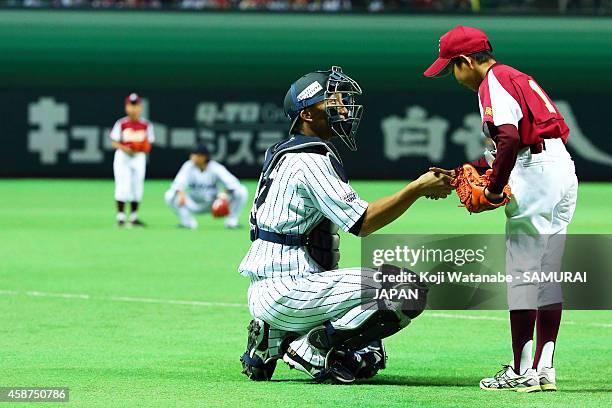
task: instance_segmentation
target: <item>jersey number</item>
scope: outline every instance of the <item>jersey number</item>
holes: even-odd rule
[[[557,113],[554,106],[539,86],[534,80],[529,80],[528,82],[530,86],[540,97],[543,101],[546,107],[550,113]]]

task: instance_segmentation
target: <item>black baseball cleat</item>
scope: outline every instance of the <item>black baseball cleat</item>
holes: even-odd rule
[[[355,382],[356,378],[353,374],[351,370],[342,363],[343,355],[339,355],[333,350],[329,351],[325,360],[325,365],[322,367],[313,366],[312,364],[305,360],[289,347],[282,360],[292,369],[296,369],[308,375],[319,383],[329,382],[337,384],[349,384]]]
[[[334,362],[328,367],[326,367],[317,379],[318,382],[323,382],[330,381],[336,384],[350,384],[355,382],[356,378],[349,369],[344,366],[338,362]]]
[[[368,346],[358,350],[346,349],[340,349],[336,350],[335,355],[328,355],[328,358],[334,358],[340,361],[342,365],[350,370],[356,379],[365,379],[374,377],[380,370],[386,368],[387,357],[382,340],[376,340],[369,343]]]
[[[117,225],[119,228],[123,228],[125,225],[126,224],[124,220],[119,220],[117,221]]]
[[[138,219],[130,221],[130,225],[133,227],[146,227],[146,224],[144,223]]]
[[[248,332],[247,349],[240,359],[243,368],[242,373],[252,380],[257,381],[267,381],[271,379],[277,364],[277,359],[270,358],[268,348],[269,328],[268,324],[259,319],[253,319],[247,328]]]

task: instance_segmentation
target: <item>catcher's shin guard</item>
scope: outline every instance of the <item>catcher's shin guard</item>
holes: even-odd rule
[[[397,299],[390,299],[392,306],[386,305],[386,307],[398,309],[405,315],[412,319],[416,318],[425,310],[427,302],[427,297],[429,289],[425,282],[423,282],[417,274],[406,268],[402,268],[388,264],[384,264],[379,267],[379,272],[387,276],[392,275],[397,279],[388,279],[389,282],[397,282],[399,278],[403,279],[408,276],[412,277],[410,282],[396,284],[386,288],[396,293]],[[414,292],[419,295],[415,298],[411,298],[407,296],[402,297],[400,294],[406,295]],[[383,284],[384,287],[390,284]]]
[[[276,367],[277,359],[280,358],[287,348],[289,344],[296,336],[291,333],[286,333],[273,348],[270,342],[270,326],[266,323],[259,319],[253,319],[247,328],[248,332],[247,349],[240,359],[243,368],[242,373],[254,381],[266,381],[271,379]]]
[[[377,309],[362,324],[355,328],[334,328],[330,322],[326,322],[324,325],[313,328],[308,335],[308,342],[314,347],[325,350],[333,348],[340,348],[359,349],[367,346],[370,342],[391,336],[408,325],[411,321],[422,313],[426,306],[428,287],[417,278],[414,283],[404,283],[393,286],[393,288],[404,290],[409,289],[418,291],[418,299],[399,299],[376,303]],[[414,274],[414,272],[391,265],[383,265],[378,269],[385,274]]]
[[[365,347],[372,341],[390,336],[394,334],[410,323],[410,318],[394,310],[377,310],[357,328],[351,329],[336,329],[328,322],[321,326],[316,327],[311,330],[308,335],[308,342],[315,347],[324,350],[329,350],[332,348],[340,348],[359,349]]]

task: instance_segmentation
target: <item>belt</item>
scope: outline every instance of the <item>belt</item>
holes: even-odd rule
[[[260,228],[256,227],[250,231],[250,237],[251,241],[255,241],[257,239],[288,246],[305,246],[308,240],[308,236],[301,234],[284,234],[258,229]]]

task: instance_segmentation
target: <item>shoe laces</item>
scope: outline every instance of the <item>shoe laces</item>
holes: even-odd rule
[[[506,380],[508,379],[507,372],[508,368],[511,368],[512,370],[512,366],[505,364],[507,365],[502,365],[502,369],[501,369],[495,374],[493,378],[496,380]]]

